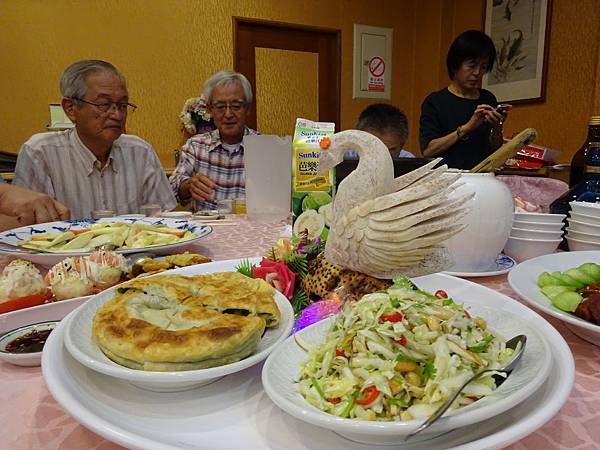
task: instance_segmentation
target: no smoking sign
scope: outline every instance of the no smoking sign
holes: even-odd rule
[[[373,56],[368,63],[368,72],[369,70],[368,78],[367,91],[385,91],[385,73],[386,67],[384,59],[380,56]]]

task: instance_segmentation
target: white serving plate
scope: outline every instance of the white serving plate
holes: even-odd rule
[[[572,210],[576,213],[596,217],[594,218],[600,219],[600,203],[596,203],[576,201],[569,202]]]
[[[514,407],[536,391],[546,379],[550,370],[550,346],[536,333],[535,325],[524,320],[516,314],[508,312],[498,314],[496,309],[479,305],[468,306],[471,315],[484,318],[492,332],[506,339],[521,334],[527,335],[527,343],[523,357],[515,369],[504,383],[490,395],[466,407],[446,413],[442,418],[410,440],[418,441],[497,416]],[[290,337],[279,346],[266,360],[262,374],[263,387],[273,402],[289,414],[296,418],[333,431],[351,440],[369,445],[374,444],[391,445],[403,439],[422,425],[423,420],[415,420],[395,422],[384,422],[342,418],[322,411],[308,403],[298,391],[296,380],[300,378],[300,365],[308,360],[307,353]],[[334,317],[315,324],[298,332],[299,336],[310,345],[317,346],[324,342],[325,336],[335,319]],[[453,291],[447,291],[450,297],[455,298]]]
[[[517,221],[523,222],[546,223],[553,223],[557,224],[561,223],[566,218],[566,214],[535,213],[537,212],[513,212],[513,219]]]
[[[94,316],[98,308],[111,299],[118,285],[94,296],[75,312],[65,335],[65,345],[73,357],[82,364],[91,369],[110,376],[126,380],[138,387],[157,392],[177,392],[213,382],[219,378],[239,371],[263,361],[274,348],[278,344],[288,337],[292,329],[294,321],[294,312],[289,300],[276,290],[274,297],[281,314],[279,326],[266,330],[255,352],[246,358],[233,363],[211,368],[185,371],[161,372],[130,369],[114,362],[104,355],[96,343],[92,335],[92,325]],[[234,270],[242,261],[238,259],[208,263],[163,272],[159,275],[177,274],[189,276],[193,275]],[[255,264],[260,258],[249,259]]]
[[[282,411],[272,403],[262,389],[259,364],[206,386],[181,393],[167,394],[150,392],[138,389],[125,381],[106,376],[86,368],[73,359],[63,345],[65,325],[60,323],[46,345],[42,362],[42,372],[49,390],[59,404],[85,427],[112,441],[129,448],[160,449],[228,449],[244,447],[250,449],[329,450],[334,449],[355,450],[383,450],[397,447],[371,445],[367,447],[347,440],[331,432],[295,419]],[[479,423],[475,426],[461,428],[430,440],[412,444],[398,443],[404,450],[447,449],[464,450],[501,449],[523,438],[545,424],[558,412],[569,396],[574,379],[574,365],[570,349],[560,334],[547,321],[541,320],[536,327],[540,335],[552,345],[552,368],[548,379],[536,393],[507,413]],[[499,311],[508,311],[536,321],[541,318],[529,308],[499,293],[468,281],[439,274],[414,279],[424,288],[450,290],[457,299],[495,307]]]
[[[81,297],[72,299],[54,302],[14,311],[3,314],[0,314],[0,336],[4,335],[10,331],[38,325],[43,323],[59,321],[80,305],[90,297]],[[15,365],[30,366],[39,366],[41,362],[41,352],[22,354],[10,354],[0,352],[0,358]],[[0,343],[0,349],[5,347]]]
[[[533,306],[561,320],[576,334],[587,341],[600,346],[600,326],[591,323],[559,309],[552,305],[550,299],[543,295],[537,284],[537,278],[543,272],[564,271],[578,266],[586,262],[600,263],[600,251],[576,251],[574,252],[562,252],[538,257],[519,264],[509,273],[508,280],[511,287],[521,298]]]
[[[513,222],[513,228],[517,228],[530,230],[551,231],[559,231],[562,229],[563,223],[556,223],[534,222],[529,222],[517,220],[515,219]]]
[[[191,221],[176,219],[147,217],[135,218],[124,216],[118,217],[50,222],[36,225],[22,227],[0,233],[0,241],[17,246],[21,243],[30,240],[33,235],[49,232],[63,231],[67,229],[81,229],[86,228],[95,223],[110,223],[120,221],[132,224],[162,224],[174,228],[183,229],[195,232],[197,236],[189,240],[173,244],[127,249],[116,249],[117,253],[127,254],[148,251],[161,255],[173,253],[173,250],[184,247],[201,239],[212,232],[212,228],[207,225]],[[47,267],[57,263],[69,256],[80,256],[89,255],[90,252],[37,253],[32,253],[0,247],[0,254],[17,256]]]

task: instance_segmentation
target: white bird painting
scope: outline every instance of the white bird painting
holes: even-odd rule
[[[459,196],[454,191],[459,185],[460,173],[446,173],[447,165],[436,166],[440,158],[398,178],[394,178],[393,161],[384,143],[369,133],[356,130],[345,130],[322,140],[319,161],[319,174],[325,173],[343,160],[344,153],[351,150],[357,152],[359,159],[357,167],[338,186],[331,213],[331,225],[325,248],[325,258],[331,263],[379,278],[392,278],[398,275],[417,276],[448,269],[453,262],[449,252],[442,243],[465,227],[460,221],[468,212],[468,202],[475,193],[469,193]]]

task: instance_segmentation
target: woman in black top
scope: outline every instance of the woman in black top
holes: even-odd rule
[[[459,35],[452,44],[447,54],[447,66],[450,83],[448,87],[430,94],[424,101],[422,105],[420,121],[420,145],[424,157],[442,156],[445,163],[450,167],[464,169],[471,169],[502,145],[502,126],[509,107],[497,109],[497,100],[491,92],[480,88],[483,75],[492,69],[496,54],[495,47],[490,37],[478,30],[470,30]]]

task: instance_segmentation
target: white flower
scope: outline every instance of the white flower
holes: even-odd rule
[[[193,97],[186,100],[180,115],[181,122],[187,132],[191,134],[195,134],[197,129],[197,125],[205,125],[203,122],[209,123],[212,119],[207,107],[206,102],[203,96],[198,97]]]

